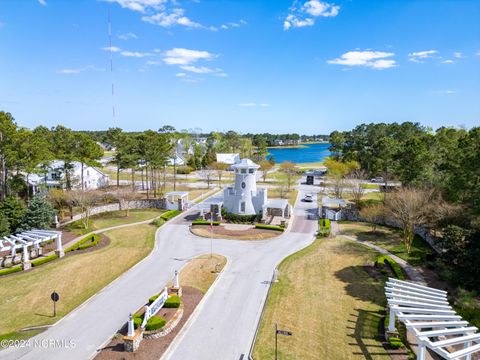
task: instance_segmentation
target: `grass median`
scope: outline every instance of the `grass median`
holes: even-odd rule
[[[275,322],[281,330],[292,330],[293,336],[278,336],[278,359],[356,359],[360,358],[377,359],[390,359],[377,337],[380,314],[385,301],[382,284],[369,276],[364,269],[364,265],[367,260],[374,260],[379,253],[352,241],[340,237],[332,239],[318,240],[310,246],[294,254],[283,261],[279,267],[279,281],[272,286],[260,327],[254,350],[254,358],[257,360],[274,358],[275,344]]]
[[[107,285],[150,253],[153,247],[156,227],[144,224],[110,231],[104,233],[110,240],[109,245],[94,251],[74,255],[43,265],[32,271],[13,275],[0,279],[0,319],[0,337],[12,339],[25,337],[25,333],[17,332],[24,328],[51,324],[57,321]],[[53,318],[53,307],[49,296],[54,289],[61,296],[57,305],[57,317]]]

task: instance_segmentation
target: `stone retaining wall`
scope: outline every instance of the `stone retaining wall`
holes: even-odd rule
[[[143,338],[148,339],[158,338],[163,337],[169,334],[176,327],[183,317],[184,309],[183,303],[182,303],[175,314],[173,318],[159,331],[145,331],[143,335]]]
[[[128,209],[147,209],[151,208],[160,209],[165,209],[166,207],[165,199],[143,199],[139,200],[133,200],[128,202]],[[120,203],[112,203],[110,204],[103,205],[93,208],[90,212],[90,216],[106,212],[118,211],[126,209],[124,205],[123,208]],[[60,226],[66,225],[73,222],[77,221],[83,218],[83,214],[78,214],[73,216],[73,218],[67,221],[61,223]]]

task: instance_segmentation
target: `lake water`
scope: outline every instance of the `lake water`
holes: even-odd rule
[[[313,143],[311,144],[304,144],[305,147],[297,148],[269,148],[268,151],[269,152],[267,156],[273,156],[276,163],[280,163],[286,161],[290,161],[294,163],[304,163],[321,162],[332,153],[328,149],[331,144],[325,143]]]

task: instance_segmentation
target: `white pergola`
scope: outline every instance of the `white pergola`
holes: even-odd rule
[[[18,249],[23,249],[22,256],[22,262],[25,263],[29,261],[29,257],[28,248],[33,246],[36,250],[40,250],[40,244],[52,240],[56,240],[56,251],[59,256],[63,256],[63,252],[61,240],[61,232],[44,230],[30,230],[18,234],[6,236],[0,239],[0,252],[10,251],[12,257],[14,257]]]
[[[189,192],[187,191],[173,191],[165,194],[165,199],[166,197],[167,205],[166,203],[167,210],[182,210],[188,205],[189,201]],[[180,208],[179,205],[179,200],[181,203]]]
[[[426,359],[426,348],[430,349],[445,359],[471,360],[471,354],[480,353],[480,334],[475,326],[471,326],[458,315],[449,304],[446,291],[428,287],[405,281],[390,278],[386,284],[385,291],[390,311],[388,331],[395,331],[395,317],[403,322],[408,330],[412,332],[418,343],[417,359],[422,360]]]

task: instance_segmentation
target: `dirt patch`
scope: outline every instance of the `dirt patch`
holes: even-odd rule
[[[170,344],[182,328],[204,295],[198,290],[192,287],[184,286],[182,297],[184,308],[184,314],[178,325],[166,336],[156,339],[145,339],[141,342],[139,350],[133,353],[124,352],[122,336],[126,334],[126,325],[119,331],[108,345],[101,349],[95,358],[97,360],[112,360],[137,359],[142,360],[159,359],[164,353]],[[177,310],[175,309],[162,309],[159,313],[161,317],[165,310]]]
[[[273,230],[259,229],[253,228],[242,230],[238,230],[228,229],[221,225],[213,227],[213,232],[208,225],[193,225],[191,228],[191,232],[197,236],[218,238],[222,239],[245,240],[262,240],[271,238],[276,237],[282,234],[282,232]]]

